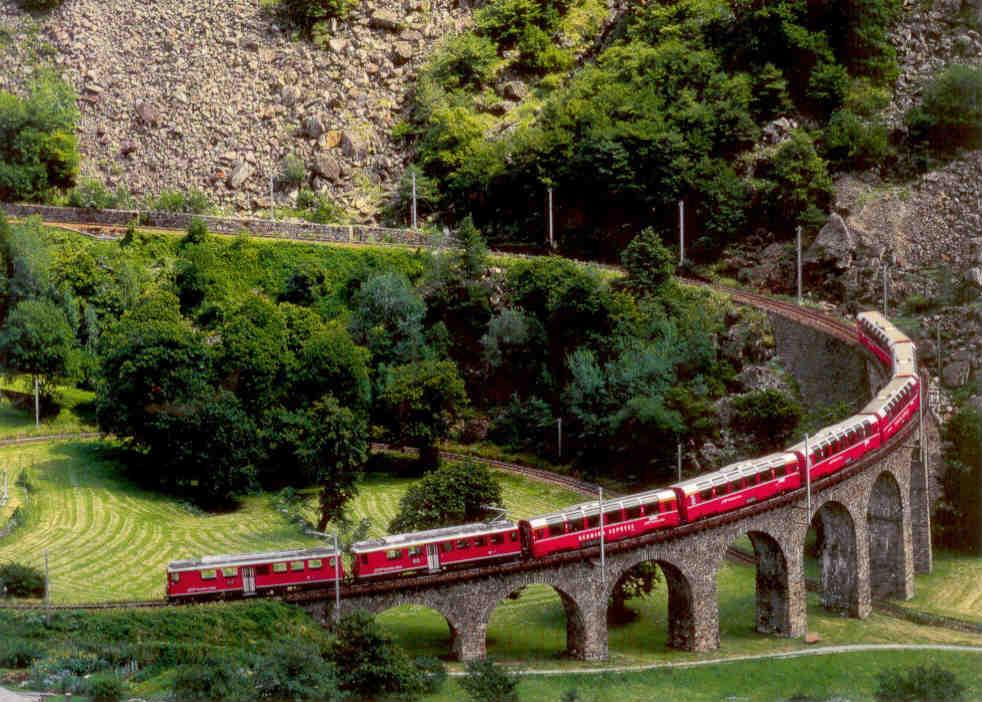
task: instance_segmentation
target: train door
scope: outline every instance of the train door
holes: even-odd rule
[[[243,592],[244,595],[254,595],[256,591],[255,569],[252,567],[243,567],[242,570]]]
[[[427,546],[427,563],[429,572],[436,572],[440,569],[440,565],[438,548],[438,544],[434,543],[429,543]]]

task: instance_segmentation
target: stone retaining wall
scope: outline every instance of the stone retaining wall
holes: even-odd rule
[[[243,218],[199,216],[184,213],[132,210],[101,210],[12,203],[3,203],[0,207],[11,217],[39,216],[45,221],[59,223],[74,223],[124,227],[136,221],[140,226],[182,230],[186,229],[194,218],[202,220],[211,232],[234,235],[244,233],[255,236],[290,239],[302,241],[362,244],[390,244],[423,247],[437,247],[449,243],[445,237],[418,230],[388,228],[359,225],[341,225]]]

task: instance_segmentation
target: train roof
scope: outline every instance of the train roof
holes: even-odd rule
[[[892,351],[894,364],[893,370],[894,376],[915,375],[917,371],[917,356],[915,344],[911,343],[909,344],[898,344],[893,347]]]
[[[871,402],[866,405],[861,411],[864,414],[875,414],[883,410],[886,405],[893,401],[902,390],[909,386],[914,386],[918,381],[916,376],[903,376],[894,378],[878,392]]]
[[[809,450],[810,450],[836,439],[860,426],[874,424],[876,419],[864,413],[851,416],[845,420],[821,429],[808,438]],[[805,447],[805,442],[801,441],[788,449],[792,451],[804,453]]]
[[[912,344],[911,340],[881,313],[876,311],[869,311],[858,314],[857,318],[860,323],[878,331],[890,345],[907,343]]]
[[[718,485],[727,483],[736,478],[752,475],[763,471],[797,462],[797,458],[792,452],[780,452],[730,464],[714,472],[706,474],[677,483],[672,486],[679,489],[687,496]]]
[[[477,536],[498,533],[515,529],[517,524],[509,520],[499,520],[492,522],[467,524],[393,535],[357,542],[351,548],[352,554],[384,549],[422,544],[452,538]]]
[[[532,528],[536,528],[573,519],[599,515],[599,500],[572,505],[552,513],[532,517],[528,521]],[[614,508],[620,509],[633,507],[643,504],[648,504],[676,499],[675,493],[669,488],[662,488],[603,501],[604,513]]]
[[[168,572],[236,566],[245,566],[292,560],[315,558],[329,558],[338,554],[332,547],[313,547],[315,548],[227,555],[204,556],[198,560],[189,559],[171,562],[167,568]]]

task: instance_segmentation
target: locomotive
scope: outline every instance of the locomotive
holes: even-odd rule
[[[347,579],[361,581],[425,574],[519,560],[536,559],[595,546],[602,536],[606,542],[620,541],[723,514],[801,488],[807,482],[835,474],[880,447],[917,416],[921,401],[914,343],[877,311],[858,315],[857,338],[891,373],[891,379],[858,414],[819,431],[813,438],[776,453],[726,466],[720,470],[664,487],[602,502],[586,502],[549,514],[518,521],[500,520],[393,535],[357,542],[350,548],[352,573],[345,575],[342,555],[328,548],[208,557],[171,563],[167,569],[167,597],[173,601],[272,594],[299,588],[323,586]]]

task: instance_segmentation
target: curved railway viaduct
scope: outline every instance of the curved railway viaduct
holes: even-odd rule
[[[872,599],[913,597],[913,573],[931,570],[928,479],[921,457],[919,432],[915,422],[894,437],[887,447],[837,474],[813,483],[810,513],[804,489],[727,515],[608,546],[604,565],[597,547],[533,562],[506,564],[484,570],[436,574],[398,581],[354,585],[342,590],[343,606],[378,613],[402,605],[421,605],[439,612],[449,624],[452,656],[465,661],[485,656],[486,633],[491,615],[499,603],[529,584],[549,585],[558,593],[565,608],[568,655],[585,661],[607,658],[607,604],[618,583],[637,565],[651,561],[659,566],[668,589],[668,645],[684,650],[707,651],[719,648],[720,638],[716,579],[730,545],[741,536],[749,536],[756,555],[756,630],[782,637],[801,637],[806,631],[805,540],[810,526],[823,534],[820,561],[823,605],[829,610],[860,619],[869,616]],[[816,332],[807,350],[831,358],[849,353],[862,369],[862,352],[849,327],[833,318],[760,296],[728,291],[738,303],[754,305]],[[332,614],[333,591],[314,591],[287,596],[326,622]],[[877,365],[866,358],[866,372],[871,386],[879,386],[885,379]]]

